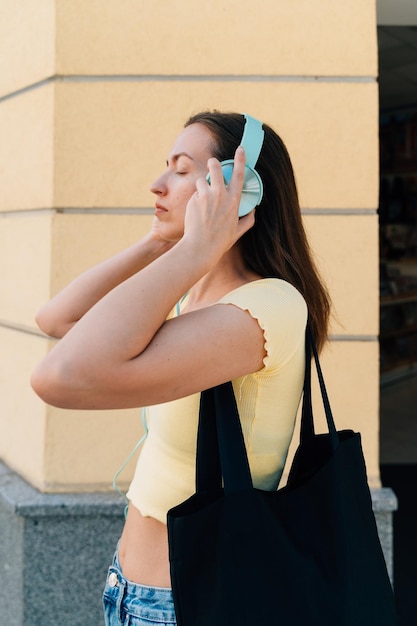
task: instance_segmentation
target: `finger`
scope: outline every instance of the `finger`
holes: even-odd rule
[[[216,189],[220,189],[225,186],[221,165],[217,158],[212,157],[208,160],[207,165],[209,170],[210,178],[210,185]]]
[[[201,177],[196,180],[196,191],[194,195],[199,198],[207,195],[209,187],[209,185],[206,179],[202,177]]]
[[[239,146],[235,152],[233,172],[232,173],[232,177],[229,185],[229,189],[232,193],[236,193],[240,194],[242,190],[244,181],[246,159],[244,150],[242,146]]]

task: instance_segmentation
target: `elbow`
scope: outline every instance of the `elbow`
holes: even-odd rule
[[[95,369],[77,364],[74,359],[70,360],[59,358],[54,358],[53,351],[43,360],[39,363],[32,373],[30,383],[33,390],[45,403],[62,409],[93,410],[112,408],[107,406],[108,396],[111,391],[111,381],[102,381],[95,373]]]
[[[73,327],[75,323],[67,323],[60,320],[57,320],[49,315],[44,306],[35,316],[35,321],[38,327],[48,336],[56,339],[60,339]]]
[[[62,408],[65,408],[65,394],[60,381],[60,377],[49,367],[42,361],[35,369],[32,374],[30,381],[32,389],[42,400],[48,404]]]
[[[49,319],[47,315],[44,314],[42,310],[37,313],[35,317],[35,321],[40,330],[44,332],[47,336],[59,339],[64,335],[58,331],[59,330],[56,325]]]
[[[47,387],[45,389],[45,381],[40,371],[38,366],[34,371],[31,376],[30,383],[33,390],[40,398],[46,402],[48,402],[46,397]]]
[[[33,390],[45,403],[59,408],[70,409],[85,408],[80,405],[83,395],[77,385],[72,379],[70,374],[64,371],[65,368],[49,363],[47,358],[34,369],[31,376],[30,383]]]

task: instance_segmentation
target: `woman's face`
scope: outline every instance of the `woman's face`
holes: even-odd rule
[[[150,189],[156,195],[155,212],[158,233],[161,238],[167,241],[177,241],[182,237],[184,230],[184,220],[187,203],[196,190],[196,182],[198,178],[204,177],[208,174],[207,162],[214,152],[214,140],[207,128],[201,124],[192,124],[184,129],[177,138],[169,154],[165,172],[155,180]]]

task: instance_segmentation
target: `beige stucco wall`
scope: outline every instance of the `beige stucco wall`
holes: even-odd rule
[[[254,13],[253,3],[237,0],[207,2],[186,0],[173,3],[152,0],[122,0],[3,0],[0,14],[0,261],[2,270],[0,277],[0,457],[42,490],[109,489],[113,474],[141,433],[140,410],[101,412],[64,411],[45,406],[29,388],[29,372],[52,344],[36,330],[33,320],[36,309],[80,271],[134,241],[149,229],[153,202],[148,186],[163,167],[171,142],[189,115],[203,108],[247,111],[277,128],[292,155],[306,227],[320,267],[330,287],[336,315],[332,325],[333,340],[323,355],[323,365],[338,426],[361,430],[371,484],[378,485],[378,248],[377,244],[378,162],[378,110],[375,0],[297,0],[264,0]],[[133,471],[133,463],[124,473],[125,483]]]

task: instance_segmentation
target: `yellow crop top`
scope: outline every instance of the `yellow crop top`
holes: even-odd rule
[[[248,311],[251,316],[257,320],[264,333],[266,354],[263,367],[260,371],[234,380],[233,385],[242,425],[254,486],[259,489],[274,490],[278,487],[293,431],[296,414],[302,393],[305,357],[304,350],[304,336],[307,317],[307,308],[304,299],[294,287],[285,281],[274,279],[263,279],[248,283],[227,294],[218,302],[234,305]],[[174,401],[149,407],[147,411],[148,435],[140,455],[127,497],[142,514],[166,523],[167,511],[195,493],[195,459],[200,393]]]

